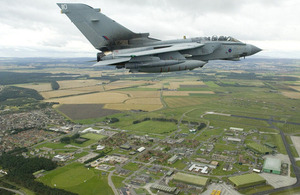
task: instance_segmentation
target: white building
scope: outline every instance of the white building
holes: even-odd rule
[[[245,129],[242,128],[230,127],[230,130],[237,131],[243,131]]]
[[[238,138],[230,137],[228,137],[227,140],[230,141],[237,142],[241,142],[242,140]]]
[[[61,155],[55,155],[52,160],[55,161],[61,161],[62,162],[67,160],[67,156]]]
[[[145,149],[145,147],[141,147],[136,150],[139,152],[143,152]]]
[[[203,166],[196,164],[192,164],[189,168],[188,170],[191,171],[204,173],[202,174],[208,174],[208,166]]]
[[[98,145],[96,149],[97,150],[103,150],[105,147],[106,146]]]
[[[96,130],[90,127],[90,128],[85,129],[81,131],[82,134],[90,132],[90,133],[94,133],[99,134],[104,131],[104,129],[98,130]]]

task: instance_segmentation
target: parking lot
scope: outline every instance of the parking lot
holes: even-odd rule
[[[207,190],[203,193],[201,194],[206,195],[211,195],[211,192],[214,190],[219,190],[222,192],[219,194],[224,195],[240,195],[240,193],[236,191],[233,187],[225,184],[226,183],[218,184],[212,183],[214,184],[212,184],[208,186],[207,185]]]

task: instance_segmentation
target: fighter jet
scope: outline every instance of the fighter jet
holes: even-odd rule
[[[163,41],[149,37],[149,33],[135,33],[103,14],[99,8],[94,8],[85,4],[69,3],[56,3],[61,9],[61,13],[66,14],[68,17],[95,48],[101,52],[97,53],[97,63],[93,66],[116,66],[117,69],[124,68],[129,69],[130,72],[148,72],[148,73],[190,70],[204,66],[210,60],[227,60],[238,61],[242,57],[250,56],[261,51],[261,49],[253,45],[244,43],[230,36],[221,36],[186,38],[175,40],[169,40]]]

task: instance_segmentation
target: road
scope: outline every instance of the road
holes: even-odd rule
[[[108,176],[108,184],[112,189],[115,195],[118,195],[119,194],[116,188],[115,187],[114,183],[112,181],[111,176],[112,176],[114,171],[110,171],[109,175]]]
[[[275,120],[271,117],[270,119],[266,119],[262,118],[245,116],[237,115],[229,115],[232,117],[242,118],[258,120],[265,121],[271,126],[271,128],[278,130],[280,133],[281,138],[283,142],[288,155],[291,162],[291,165],[294,171],[297,181],[296,183],[292,185],[274,189],[260,192],[254,193],[254,195],[261,195],[268,194],[276,192],[278,192],[290,189],[297,187],[300,187],[300,171],[297,165],[294,157],[291,152],[289,144],[286,139],[283,131],[274,125],[272,124],[275,123],[282,123],[287,124],[300,125],[300,123],[294,122],[283,121],[279,120]]]
[[[17,194],[21,195],[25,195],[25,194],[17,190],[6,188],[4,187],[0,187],[0,189],[3,189],[14,193]]]
[[[294,184],[290,186],[283,187],[265,191],[254,193],[254,195],[259,195],[268,194],[276,192],[278,192],[290,189],[297,187],[300,187],[300,171],[296,164],[295,158],[294,157],[291,152],[289,144],[286,139],[283,131],[277,127],[273,125],[274,121],[276,123],[282,123],[289,124],[300,125],[300,123],[290,122],[276,120],[270,119],[264,119],[255,117],[251,117],[235,115],[231,115],[231,117],[235,117],[252,119],[259,120],[267,121],[272,128],[277,130],[279,131],[283,142],[288,155],[291,162],[291,165],[293,169],[296,176],[297,182]]]
[[[249,119],[260,120],[269,122],[270,120],[271,119],[266,119],[262,118],[252,117],[237,115],[229,115],[232,117],[244,118]],[[278,123],[290,124],[295,125],[300,125],[300,123],[295,122],[291,122],[278,120],[273,120],[272,118],[271,122]]]
[[[272,119],[267,122],[271,125],[271,127],[279,131],[283,142],[290,160],[291,161],[291,165],[293,169],[296,176],[297,182],[294,184],[290,186],[283,187],[271,190],[269,190],[261,192],[255,193],[255,195],[259,195],[268,194],[276,192],[279,192],[285,190],[291,189],[300,186],[300,171],[296,164],[295,158],[294,157],[291,152],[289,145],[285,137],[284,132],[280,129],[278,127],[274,126],[272,122],[274,122]]]

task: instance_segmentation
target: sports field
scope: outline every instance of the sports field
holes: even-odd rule
[[[107,178],[107,174],[102,176],[102,172],[94,169],[89,169],[84,167],[79,163],[73,163],[71,164],[60,168],[54,169],[56,170],[51,171],[44,176],[38,179],[37,180],[49,186],[64,189],[82,195],[108,195],[113,193],[111,189],[108,184]]]

